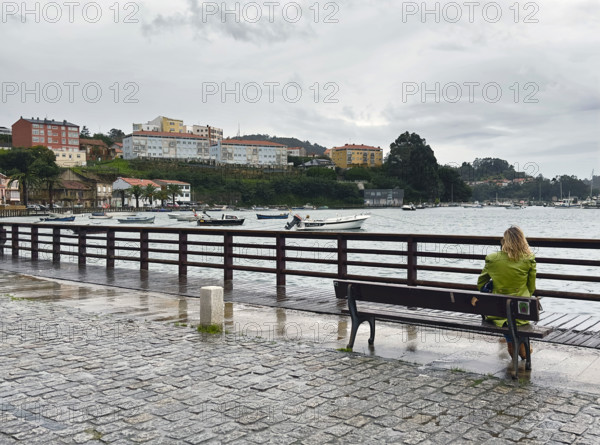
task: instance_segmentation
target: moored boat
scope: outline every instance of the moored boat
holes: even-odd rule
[[[200,218],[195,212],[192,214],[178,214],[175,219],[178,221],[180,221],[189,222],[198,220]]]
[[[198,217],[197,224],[199,226],[230,226],[243,225],[245,219],[240,219],[236,216],[232,215],[227,215],[223,214],[221,219],[215,218],[205,213]]]
[[[401,206],[403,207],[400,208],[405,211],[416,211],[416,206],[412,203]]]
[[[112,215],[108,215],[107,213],[103,212],[92,212],[89,216],[90,219],[112,219]]]
[[[55,214],[51,214],[47,217],[44,217],[40,218],[40,221],[45,222],[71,222],[75,220],[75,215],[67,215],[67,216]]]
[[[272,214],[260,214],[256,214],[258,220],[277,219],[286,219],[289,217],[289,213],[283,213],[274,215]]]
[[[338,216],[333,218],[321,219],[311,219],[308,215],[305,219],[295,213],[292,220],[285,227],[286,230],[291,230],[294,226],[298,230],[347,230],[360,229],[362,225],[371,215],[365,214],[346,216]]]
[[[128,224],[150,224],[154,223],[155,217],[156,216],[129,216],[125,218],[120,218],[118,219],[119,223]]]

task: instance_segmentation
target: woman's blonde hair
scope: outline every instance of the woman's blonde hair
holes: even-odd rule
[[[508,254],[509,259],[516,261],[532,254],[530,247],[522,230],[516,226],[512,226],[505,231],[501,244],[502,246],[502,250]]]

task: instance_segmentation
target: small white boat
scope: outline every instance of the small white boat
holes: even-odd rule
[[[104,212],[93,212],[89,215],[89,219],[112,219],[113,215],[109,215]]]
[[[521,210],[526,208],[525,206],[521,205],[510,205],[512,206],[504,207],[508,210]]]
[[[198,215],[195,213],[191,214],[186,214],[188,215],[181,214],[177,215],[176,218],[177,221],[181,221],[188,222],[195,221],[199,219]]]
[[[169,213],[168,216],[169,219],[177,219],[178,216],[181,216],[181,213]]]
[[[405,211],[416,211],[416,206],[412,203],[404,205],[400,208]]]
[[[305,219],[295,213],[292,220],[285,227],[286,230],[291,230],[294,226],[298,230],[345,230],[360,229],[362,225],[371,215],[365,214],[346,216],[340,216],[332,218],[322,219],[311,219],[308,215]]]
[[[155,219],[155,216],[129,216],[125,218],[120,218],[118,219],[119,223],[130,224],[153,224]]]

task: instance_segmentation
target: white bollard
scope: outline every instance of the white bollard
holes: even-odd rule
[[[202,287],[200,291],[200,325],[204,326],[217,325],[221,326],[224,321],[224,311],[223,288],[218,286],[208,286],[206,287]]]

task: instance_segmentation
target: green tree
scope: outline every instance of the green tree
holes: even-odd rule
[[[101,140],[105,142],[107,146],[111,147],[110,146],[114,143],[113,142],[110,137],[102,133],[95,133],[94,135],[93,133],[92,139]]]
[[[472,192],[471,188],[463,181],[458,170],[448,166],[440,166],[438,172],[442,186],[442,190],[440,198],[442,202],[452,202],[450,201],[458,202],[467,201],[471,198]]]
[[[123,137],[124,139],[125,134],[122,130],[114,128],[110,130],[108,134],[108,138],[114,143],[115,142],[122,142]]]
[[[167,190],[161,189],[157,191],[156,190],[154,197],[161,202],[161,206],[163,207],[165,206],[165,202],[170,196],[169,192]]]
[[[55,161],[55,156],[53,152],[44,146],[35,146],[28,149],[18,148],[8,151],[0,156],[0,169],[5,170],[9,178],[9,186],[18,181],[24,205],[28,204],[29,191],[33,188],[45,183],[51,182],[55,185],[60,170]]]
[[[344,172],[344,178],[349,181],[371,181],[372,177],[372,173],[369,169],[362,167],[354,167]]]
[[[151,184],[149,184],[143,188],[143,193],[144,197],[148,198],[151,206],[153,205],[153,200],[156,195],[158,188]]]
[[[167,193],[171,196],[173,204],[177,203],[176,202],[176,198],[177,196],[181,196],[182,194],[181,186],[180,186],[176,184],[168,184],[166,188]]]
[[[83,126],[81,131],[80,134],[80,138],[89,139],[91,138],[91,135],[89,129],[88,130],[87,126]]]
[[[405,197],[410,200],[427,199],[434,200],[439,194],[439,184],[438,165],[433,151],[430,146],[426,144],[426,140],[415,133],[404,132],[390,146],[390,152],[385,162],[387,170],[390,174],[397,177],[408,186],[406,190],[414,190],[414,192],[406,193]]]
[[[55,186],[61,183],[60,177],[61,169],[56,163],[56,158],[53,151],[43,146],[38,146],[30,149],[34,158],[31,169],[37,174],[40,185],[45,185],[48,191],[49,202],[52,209],[54,207],[53,194]]]
[[[307,170],[306,176],[307,174],[307,177],[320,178],[329,178],[327,179],[335,180],[337,176],[334,170],[328,168],[318,167],[312,167]]]
[[[135,198],[136,204],[136,208],[139,208],[139,198],[144,195],[145,190],[144,189],[144,188],[139,185],[134,185],[129,189],[129,193]]]

